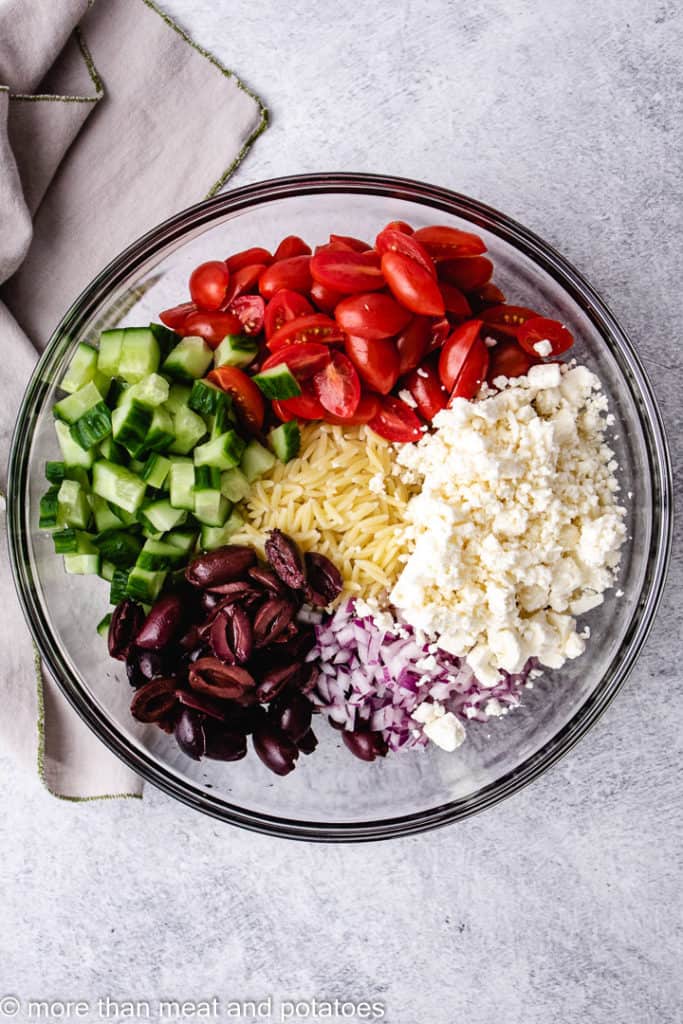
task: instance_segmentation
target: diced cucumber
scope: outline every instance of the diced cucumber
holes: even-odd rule
[[[221,472],[221,490],[224,496],[231,502],[236,503],[244,499],[250,493],[250,484],[243,472],[238,467]]]
[[[166,576],[165,571],[148,571],[136,565],[131,570],[127,580],[125,591],[126,596],[134,600],[151,604],[156,600],[163,586]]]
[[[160,360],[160,352],[158,343],[152,331],[148,328],[124,328],[123,333],[119,363],[117,375],[122,377],[130,383],[134,383],[153,373],[158,369]]]
[[[130,513],[136,512],[140,507],[144,498],[146,487],[146,483],[126,468],[107,461],[103,460],[97,462],[93,468],[93,489],[95,493]]]
[[[298,425],[296,421],[292,421],[284,422],[279,426],[271,430],[269,434],[269,441],[274,453],[281,462],[285,463],[294,458],[299,454],[301,443],[301,433]]]
[[[75,441],[71,435],[69,426],[64,422],[58,420],[54,423],[58,441],[67,471],[72,468],[78,467],[88,469],[93,466],[94,458],[94,453],[92,450],[86,451]]]
[[[221,472],[215,467],[204,465],[194,467],[194,488],[195,492],[205,490],[220,490],[221,484]]]
[[[116,408],[112,414],[112,429],[114,439],[126,449],[133,457],[141,454],[144,449],[145,441],[151,426],[153,414],[151,409],[134,400],[126,405]]]
[[[170,386],[168,398],[165,404],[166,409],[174,415],[182,408],[187,408],[191,392],[190,386],[179,383],[174,383]]]
[[[169,544],[175,547],[184,555],[189,555],[192,551],[195,545],[197,538],[196,532],[175,530],[165,535],[164,540]]]
[[[217,368],[225,365],[243,368],[249,365],[255,359],[259,349],[258,344],[251,338],[239,335],[227,335],[213,353],[214,365]]]
[[[77,391],[56,403],[53,408],[53,414],[56,419],[71,425],[75,423],[89,410],[103,401],[102,396],[92,380]]]
[[[128,461],[128,455],[124,448],[115,441],[111,435],[103,440],[98,447],[98,451],[103,458],[111,462],[119,464],[126,464]]]
[[[72,527],[68,527],[54,532],[52,536],[54,548],[56,554],[68,554],[78,552],[78,538],[76,530]]]
[[[149,486],[160,490],[166,484],[171,466],[170,460],[158,453],[152,452],[148,457],[140,474],[142,478]]]
[[[77,481],[64,479],[58,490],[59,521],[65,525],[85,530],[91,518],[91,510],[86,492]]]
[[[123,401],[125,395],[131,387],[128,383],[118,379],[111,379],[107,399],[107,404],[111,411]]]
[[[225,402],[219,405],[214,414],[206,417],[206,421],[209,428],[210,438],[212,440],[232,429],[237,425],[237,418],[235,414],[231,397],[225,393]]]
[[[234,508],[231,514],[223,526],[218,527],[214,527],[206,525],[202,525],[200,544],[201,548],[205,550],[213,550],[229,543],[232,536],[240,530],[244,523],[243,517]]]
[[[68,467],[66,473],[66,479],[73,480],[79,483],[82,488],[89,494],[90,492],[90,478],[89,480],[88,470],[82,467]]]
[[[194,514],[196,519],[203,524],[211,526],[223,526],[230,513],[232,505],[223,495],[219,489],[203,488],[205,489],[195,489],[194,500]]]
[[[96,528],[99,534],[109,530],[115,530],[119,529],[124,525],[121,519],[114,513],[106,500],[97,494],[93,494],[91,502]]]
[[[132,513],[127,511],[114,503],[115,502],[108,501],[107,503],[110,509],[117,517],[124,526],[134,526],[138,524],[137,513],[135,512]]]
[[[138,556],[136,565],[143,569],[151,571],[170,570],[182,562],[185,554],[176,546],[164,540],[147,539],[144,544]]]
[[[103,558],[118,567],[129,567],[135,563],[143,545],[139,537],[132,533],[124,530],[110,530],[96,536],[93,540],[94,548],[99,551]]]
[[[161,540],[164,535],[163,531],[158,530],[152,527],[147,521],[142,524],[142,535],[144,539]]]
[[[107,581],[111,582],[116,571],[116,567],[112,562],[102,559],[100,567],[100,577]]]
[[[56,529],[59,525],[59,504],[58,497],[61,485],[53,484],[41,497],[39,505],[39,527],[42,529]]]
[[[169,450],[172,452],[183,455],[191,451],[206,434],[206,426],[201,416],[194,412],[186,406],[181,406],[173,417],[173,429],[176,437]]]
[[[149,329],[157,340],[159,348],[162,361],[172,348],[181,340],[181,336],[169,328],[159,323],[153,322],[149,324]]]
[[[282,400],[299,396],[301,392],[301,388],[298,382],[286,364],[282,363],[253,376],[252,378],[266,398]]]
[[[204,444],[195,448],[194,453],[194,461],[196,466],[207,465],[223,470],[232,468],[238,465],[245,449],[245,442],[234,430],[230,430]]]
[[[163,371],[173,377],[188,380],[197,379],[203,377],[212,361],[213,352],[204,339],[196,336],[189,336],[184,338],[173,348],[164,361],[162,367]]]
[[[66,468],[63,461],[46,461],[45,466],[45,478],[52,484],[59,484],[66,477]]]
[[[111,434],[112,429],[111,412],[104,401],[100,401],[89,409],[74,423],[70,427],[70,434],[83,450],[88,450],[99,443],[105,438]]]
[[[113,329],[102,332],[100,338],[97,367],[98,371],[108,377],[116,377],[119,372],[119,363],[120,359],[123,335],[123,330],[119,329]]]
[[[249,482],[252,483],[258,478],[271,469],[275,465],[276,459],[273,454],[255,440],[251,440],[247,445],[243,453],[240,467]]]
[[[68,554],[63,557],[65,571],[70,574],[86,575],[99,574],[100,564],[100,555],[96,554]]]
[[[112,576],[110,590],[110,603],[117,606],[126,596],[126,591],[129,574],[129,569],[116,569]]]
[[[127,402],[134,400],[149,408],[154,409],[166,402],[169,396],[170,390],[168,381],[158,373],[152,373],[131,386],[122,393],[118,404],[124,406]]]
[[[206,380],[196,380],[193,384],[188,402],[189,407],[196,412],[205,416],[215,414],[218,408],[222,405],[228,404],[228,394]]]
[[[146,459],[144,460],[134,459],[130,459],[128,466],[131,472],[141,477],[146,463]]]
[[[181,509],[175,509],[167,499],[161,499],[145,505],[140,511],[139,518],[143,525],[148,525],[153,531],[164,533],[169,531],[185,522],[187,513]]]
[[[70,394],[79,390],[89,382],[94,380],[98,370],[98,351],[91,346],[84,343],[79,343],[72,357],[65,375],[60,383],[60,387]]]
[[[103,638],[108,638],[109,629],[112,617],[111,613],[107,613],[99,622],[96,628],[98,634]]]
[[[169,470],[170,492],[170,503],[174,508],[192,511],[194,507],[194,499],[193,490],[195,478],[194,465],[190,459],[174,459]]]
[[[172,443],[175,439],[174,425],[170,414],[164,408],[156,408],[153,414],[151,423],[144,442],[144,449],[147,451],[155,451],[166,450]]]

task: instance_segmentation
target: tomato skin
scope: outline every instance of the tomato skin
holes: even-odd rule
[[[159,318],[163,324],[173,330],[178,330],[189,315],[197,311],[196,305],[192,302],[187,302],[160,312]]]
[[[451,392],[467,360],[470,350],[480,335],[483,320],[470,320],[458,326],[448,339],[440,353],[438,367],[440,379],[447,391]]]
[[[267,268],[262,264],[250,264],[239,269],[232,275],[231,279],[222,308],[227,309],[234,300],[245,293],[250,291],[254,288],[263,272]]]
[[[535,365],[541,361],[535,353],[531,355],[526,352],[512,339],[499,342],[489,350],[489,366],[487,374],[487,382],[491,385],[496,377],[503,376],[510,378],[526,375],[531,366]]]
[[[431,322],[431,334],[428,348],[428,352],[432,352],[442,348],[452,331],[452,326],[447,318],[443,318],[435,322]]]
[[[369,293],[350,296],[342,300],[335,309],[335,318],[340,328],[349,334],[364,337],[372,340],[390,337],[403,329],[411,318],[410,313],[390,296],[382,293]]]
[[[329,423],[341,425],[355,425],[366,424],[376,416],[379,410],[380,404],[380,399],[376,394],[368,393],[361,393],[360,400],[356,409],[352,416],[343,418],[337,417],[327,411],[325,414],[325,420]]]
[[[246,426],[255,432],[261,431],[265,416],[265,404],[259,388],[244,371],[236,367],[223,366],[211,371],[206,379],[224,391],[231,395],[238,413]]]
[[[302,394],[292,399],[273,401],[272,405],[275,412],[281,420],[286,421],[296,418],[307,420],[318,420],[327,418],[327,413],[321,404],[310,383],[304,382],[302,386]]]
[[[530,318],[539,316],[536,312],[526,307],[503,304],[485,309],[481,314],[481,318],[488,327],[502,334],[517,338],[518,328]]]
[[[399,356],[395,343],[388,339],[376,339],[371,341],[366,338],[350,335],[346,335],[345,346],[346,353],[356,369],[361,379],[369,388],[382,394],[388,394],[394,387],[399,377]]]
[[[311,297],[317,308],[326,313],[333,313],[336,306],[344,296],[340,293],[323,285],[315,280],[310,291]]]
[[[329,239],[330,244],[341,243],[349,250],[361,253],[368,250],[372,247],[364,241],[355,237],[335,234],[330,234]]]
[[[570,331],[558,321],[550,318],[542,317],[534,317],[527,320],[517,331],[517,339],[521,347],[530,355],[537,356],[534,345],[544,340],[549,341],[553,349],[549,355],[556,356],[568,350],[574,344],[574,339]]]
[[[279,244],[273,256],[273,262],[276,262],[300,256],[311,255],[311,249],[305,241],[298,236],[291,235],[285,237]]]
[[[396,230],[408,235],[414,235],[414,230],[411,225],[404,221],[400,220],[395,220],[387,224],[384,230]]]
[[[422,424],[413,410],[400,399],[390,395],[381,399],[378,412],[368,423],[369,428],[388,441],[405,443],[414,442],[420,439],[422,435]]]
[[[202,263],[192,271],[189,281],[189,288],[192,301],[201,309],[207,311],[217,311],[225,299],[230,279],[230,272],[226,265],[223,261],[213,260]]]
[[[454,385],[448,402],[449,407],[458,396],[469,400],[475,397],[482,384],[486,380],[489,363],[489,356],[487,347],[481,337],[476,337]]]
[[[320,313],[314,313],[287,322],[273,334],[267,342],[267,346],[271,352],[277,351],[286,345],[308,342],[318,342],[328,344],[334,344],[344,341],[344,336],[337,324],[332,318]]]
[[[472,313],[471,308],[467,299],[463,293],[455,286],[448,283],[441,283],[440,288],[446,310],[448,313],[457,318],[464,319],[471,317]]]
[[[325,345],[313,343],[301,343],[286,346],[268,356],[264,361],[261,367],[261,372],[281,364],[285,363],[297,378],[303,381],[325,367],[330,360],[330,349]]]
[[[395,340],[395,343],[399,358],[399,376],[403,376],[416,368],[422,361],[429,348],[432,337],[432,322],[429,318],[416,316],[398,336]]]
[[[430,361],[424,363],[418,368],[412,371],[402,382],[403,387],[409,391],[416,403],[420,415],[430,423],[436,413],[447,407],[448,399],[448,393],[442,384],[435,366]]]
[[[311,275],[315,281],[339,293],[348,294],[378,290],[384,287],[385,281],[379,265],[379,256],[372,250],[362,253],[349,250],[317,252],[311,259]]]
[[[255,295],[242,295],[234,300],[228,308],[228,312],[238,317],[241,322],[243,332],[248,335],[258,334],[264,329],[265,303],[261,296]]]
[[[231,274],[249,265],[259,265],[268,266],[272,262],[273,257],[269,250],[261,247],[254,247],[241,251],[227,258],[225,262]]]
[[[265,312],[265,330],[266,338],[270,339],[276,331],[286,323],[297,318],[313,314],[313,308],[307,299],[299,293],[288,289],[281,289],[275,293],[268,303]]]
[[[238,334],[242,332],[242,321],[235,315],[226,311],[208,312],[197,311],[186,317],[184,322],[177,330],[183,337],[193,335],[201,336],[210,347],[215,349],[227,334]]]
[[[424,315],[443,316],[445,312],[444,301],[435,278],[417,261],[399,252],[389,251],[382,255],[382,270],[390,289],[397,300],[407,309],[414,313]]]
[[[325,367],[316,373],[313,378],[313,387],[320,402],[327,411],[342,419],[346,419],[354,414],[360,401],[361,391],[360,379],[350,359],[345,355],[337,350],[332,350],[330,360]]]
[[[484,309],[506,303],[506,296],[494,283],[490,282],[482,287],[472,292],[467,297],[473,310],[478,316]]]
[[[298,292],[309,293],[312,282],[310,267],[311,257],[307,255],[300,255],[289,258],[281,259],[275,262],[263,271],[258,282],[261,295],[266,299],[271,299],[278,290],[289,289]]]
[[[414,234],[415,239],[419,241],[426,249],[432,258],[437,261],[451,259],[461,256],[475,256],[486,252],[486,247],[482,239],[477,234],[446,226],[430,226],[418,229]]]
[[[472,257],[462,257],[440,262],[438,272],[440,280],[455,286],[463,292],[474,291],[481,288],[490,281],[494,268],[491,260],[483,256],[476,256]]]
[[[398,230],[386,227],[377,236],[375,243],[377,251],[382,254],[389,252],[397,252],[414,260],[422,266],[432,277],[436,278],[436,266],[424,247],[410,235]]]

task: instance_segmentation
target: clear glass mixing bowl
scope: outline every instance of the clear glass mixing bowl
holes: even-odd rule
[[[671,540],[671,477],[665,437],[649,383],[630,341],[592,287],[556,252],[529,231],[490,208],[451,191],[405,180],[364,175],[328,174],[274,180],[219,195],[173,217],[129,247],[94,279],[59,324],[26,390],[12,445],[9,492],[10,551],[18,590],[31,631],[45,661],[69,701],[102,741],[144,778],[193,807],[229,822],[271,834],[316,840],[341,841],[396,837],[455,821],[498,802],[538,776],[575,744],[605,709],[629,673],[648,633],[662,589]],[[94,627],[108,606],[107,584],[95,578],[67,576],[53,553],[51,537],[37,528],[44,460],[58,457],[51,415],[56,386],[77,343],[115,325],[143,324],[186,297],[188,275],[195,264],[254,245],[273,247],[285,234],[299,234],[315,245],[333,230],[372,239],[382,225],[399,218],[418,226],[436,222],[476,230],[484,237],[496,267],[496,282],[511,299],[566,322],[578,341],[572,354],[599,374],[616,418],[615,441],[624,496],[628,495],[629,533],[618,584],[624,596],[611,595],[590,617],[592,636],[587,654],[557,671],[549,671],[525,697],[523,708],[505,718],[469,727],[467,742],[453,755],[434,748],[366,764],[349,755],[336,732],[320,723],[318,750],[284,780],[272,776],[253,753],[240,763],[194,762],[181,753],[172,739],[155,728],[136,725],[129,713],[130,688],[120,663],[111,661]]]

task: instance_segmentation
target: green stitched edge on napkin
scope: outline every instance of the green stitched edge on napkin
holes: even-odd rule
[[[33,102],[37,101],[58,102],[97,103],[104,95],[104,87],[79,27],[74,30],[75,38],[84,60],[88,72],[96,91],[94,96],[63,95],[57,94],[31,94],[13,93],[5,86],[0,87],[4,90],[10,91],[10,101],[26,101]]]

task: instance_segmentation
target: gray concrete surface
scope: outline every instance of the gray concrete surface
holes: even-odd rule
[[[665,601],[645,653],[618,701],[570,757],[527,790],[479,818],[443,831],[390,844],[335,848],[272,841],[218,825],[148,789],[144,801],[61,804],[4,760],[0,820],[0,994],[50,999],[211,999],[273,998],[273,1021],[283,998],[381,1000],[391,1024],[672,1024],[683,1019],[681,728],[682,553],[677,549]],[[676,466],[680,468],[683,189],[682,8],[672,0],[544,0],[481,0],[477,5],[435,0],[366,3],[166,0],[166,7],[201,42],[246,78],[271,109],[272,124],[232,180],[235,185],[293,172],[356,169],[412,176],[470,193],[518,218],[560,248],[599,288],[638,342],[667,420]]]

